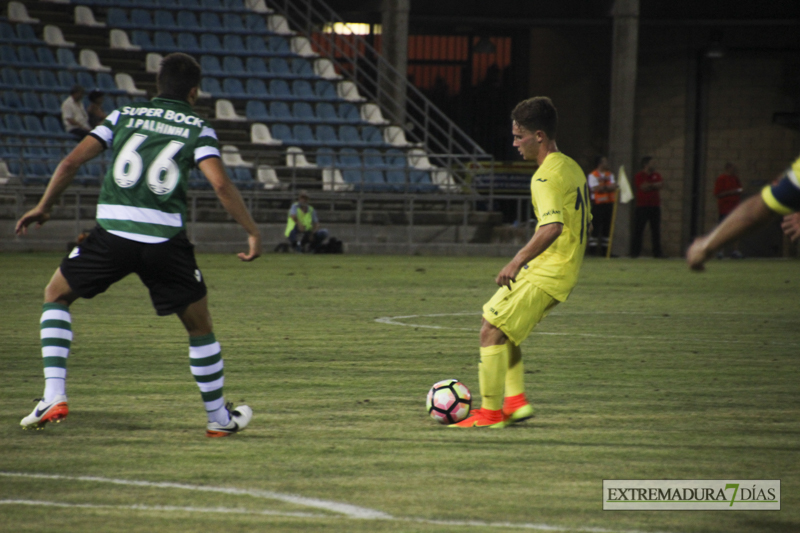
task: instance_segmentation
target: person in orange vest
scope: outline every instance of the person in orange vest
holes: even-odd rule
[[[596,161],[595,169],[587,177],[588,186],[591,192],[593,223],[593,231],[588,243],[588,254],[594,254],[599,253],[604,256],[607,250],[613,213],[613,207],[618,186],[612,173],[606,156],[599,156]]]

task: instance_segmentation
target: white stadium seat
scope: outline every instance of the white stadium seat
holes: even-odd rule
[[[252,11],[257,13],[268,14],[275,12],[266,6],[265,0],[245,0],[245,4],[246,8]]]
[[[275,146],[282,145],[282,141],[272,137],[268,127],[262,123],[252,123],[250,132],[251,142],[254,144],[271,145]],[[216,118],[219,118],[219,110]]]
[[[288,184],[284,184],[278,179],[276,171],[272,167],[265,165],[260,165],[257,170],[257,181],[262,184],[263,189],[269,190],[282,189],[288,188]]]
[[[290,43],[291,51],[303,57],[318,57],[319,54],[313,51],[310,41],[306,37],[296,36],[291,38]]]
[[[140,46],[131,44],[127,34],[124,30],[116,29],[112,29],[109,36],[110,46],[111,49],[119,49],[133,51],[141,50]]]
[[[366,98],[362,97],[359,93],[357,86],[351,81],[344,80],[346,81],[340,81],[337,85],[337,94],[342,98],[349,101],[354,102],[361,102],[366,101]]]
[[[303,150],[299,147],[287,147],[286,166],[292,168],[317,168],[317,165],[309,162],[305,156]]]
[[[215,104],[215,111],[217,120],[240,121],[246,121],[246,117],[241,116],[237,114],[231,101],[226,99],[218,99]]]
[[[287,19],[281,15],[274,14],[267,17],[267,28],[271,31],[277,34],[282,35],[294,35],[294,32],[290,29]]]
[[[243,160],[237,147],[233,145],[223,145],[221,148],[222,160],[225,165],[229,167],[238,167],[253,168],[254,163]]]
[[[82,66],[90,70],[97,72],[109,72],[112,70],[110,67],[102,65],[96,52],[90,49],[82,49],[79,54],[79,61]]]
[[[36,24],[40,22],[39,19],[30,17],[25,6],[22,2],[14,1],[8,2],[8,20],[11,22],[18,22],[23,23]]]
[[[340,170],[336,169],[324,168],[322,172],[323,190],[328,191],[347,191],[352,189],[352,184],[345,183]]]
[[[405,136],[403,129],[397,126],[387,126],[383,132],[385,142],[396,147],[403,147],[412,146],[412,143],[408,142]]]
[[[94,27],[106,27],[106,23],[99,22],[95,19],[92,10],[86,6],[76,6],[74,12],[75,25]]]
[[[46,43],[52,46],[65,47],[75,47],[75,42],[66,41],[60,28],[53,25],[46,25],[44,28],[44,39]]]
[[[160,69],[160,65],[163,58],[162,54],[152,52],[147,54],[146,59],[146,72],[151,73],[158,73]]]
[[[372,103],[366,103],[361,106],[360,113],[362,120],[377,125],[388,125],[390,122],[383,117],[380,107]]]
[[[115,82],[118,88],[125,91],[131,95],[144,96],[148,93],[145,90],[137,88],[133,79],[129,74],[123,73],[118,73],[115,77]]]
[[[336,72],[334,64],[328,59],[325,58],[321,58],[314,61],[314,72],[316,75],[326,79],[335,80],[341,79],[343,77]]]

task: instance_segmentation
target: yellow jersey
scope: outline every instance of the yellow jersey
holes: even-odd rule
[[[520,274],[559,301],[565,301],[577,283],[578,275],[583,259],[588,237],[588,228],[592,219],[590,194],[585,176],[582,170],[574,160],[559,151],[548,155],[531,178],[531,193],[534,212],[537,222],[537,228],[552,223],[563,223],[562,233],[548,249],[531,261],[521,270]]]

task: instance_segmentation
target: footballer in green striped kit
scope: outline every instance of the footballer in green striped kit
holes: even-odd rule
[[[114,156],[102,184],[97,209],[97,227],[64,258],[46,288],[40,330],[45,382],[44,394],[31,414],[21,420],[22,428],[42,429],[48,422],[61,422],[69,413],[66,391],[66,364],[72,341],[70,304],[79,298],[92,298],[129,274],[136,273],[148,289],[152,303],[158,315],[177,314],[189,334],[190,369],[198,385],[208,418],[207,437],[226,437],[246,428],[253,415],[247,404],[234,408],[223,397],[224,374],[221,347],[213,332],[205,282],[195,260],[193,247],[186,234],[187,193],[189,173],[196,165],[208,179],[224,208],[247,231],[249,251],[237,254],[242,261],[252,261],[261,254],[261,236],[236,187],[231,182],[222,165],[217,135],[192,109],[198,93],[202,70],[192,57],[178,52],[163,58],[157,78],[158,98],[114,110],[59,164],[37,206],[26,213],[16,224],[16,234],[25,235],[30,224],[43,225],[50,217],[50,210],[84,164],[109,148]]]

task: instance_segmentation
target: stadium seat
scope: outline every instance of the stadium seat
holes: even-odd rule
[[[297,141],[298,144],[309,145],[317,145],[321,144],[330,145],[333,143],[327,142],[323,142],[314,136],[310,126],[306,124],[297,124],[292,129],[293,136]]]
[[[348,103],[343,103],[339,105],[338,112],[340,119],[344,122],[354,124],[361,122],[361,118],[359,110],[355,105]]]
[[[141,45],[132,43],[129,39],[127,34],[124,30],[116,29],[111,29],[109,34],[110,48],[113,49],[119,49],[124,50],[137,51],[142,49]],[[150,46],[149,36],[145,32],[141,32],[146,39],[147,45]]]
[[[4,21],[0,21],[0,41],[5,42],[17,42],[18,39],[13,27],[9,23]]]
[[[266,6],[265,0],[250,0],[248,3],[248,8],[256,13],[263,14],[269,14],[274,11]]]
[[[223,69],[226,74],[230,74],[239,75],[245,73],[245,69],[241,58],[236,56],[225,56],[223,60]]]
[[[131,27],[142,29],[152,29],[155,25],[152,19],[149,11],[142,9],[132,9],[130,13],[130,23]]]
[[[310,78],[315,76],[313,69],[310,62],[305,59],[293,59],[291,62],[291,70],[292,74],[298,77]]]
[[[72,87],[77,84],[75,77],[71,72],[65,71],[61,71],[57,74],[60,87],[68,91]]]
[[[250,169],[242,167],[232,167],[232,182],[240,189],[253,189],[256,184]]]
[[[327,79],[338,80],[343,77],[337,73],[333,64],[329,59],[323,58],[314,60],[314,73],[318,76]]]
[[[98,27],[106,27],[106,24],[96,20],[92,11],[88,6],[76,6],[74,12],[75,25],[81,26]]]
[[[226,34],[223,39],[223,48],[226,52],[230,52],[236,54],[240,53],[245,51],[245,46],[240,35],[232,34]]]
[[[248,31],[245,27],[242,17],[238,14],[234,13],[224,13],[222,21],[222,27],[226,32],[239,33],[245,33]]]
[[[26,108],[21,99],[18,92],[13,90],[5,90],[2,95],[2,99],[0,102],[0,110],[7,113],[9,112],[14,113],[25,112],[29,112],[30,110]]]
[[[384,119],[380,107],[372,103],[364,103],[360,109],[360,118],[364,121],[376,125],[385,125],[390,124],[388,120]]]
[[[35,135],[39,136],[44,133],[44,129],[40,120],[37,116],[33,115],[24,115],[23,120],[24,127],[26,134],[31,135]]]
[[[155,48],[152,41],[151,41],[149,33],[143,30],[133,30],[131,33],[131,41],[132,45],[138,47],[138,49],[142,49],[146,50]],[[111,30],[113,34],[113,32],[122,32],[123,35],[128,35],[120,30]],[[114,46],[112,41],[112,43],[112,49]]]
[[[102,64],[96,52],[90,49],[82,49],[79,54],[79,62],[82,67],[97,72],[110,72],[111,68]]]
[[[117,73],[114,78],[114,81],[117,88],[131,95],[145,96],[147,93],[145,90],[137,88],[133,79],[128,73]],[[102,76],[108,76],[108,74],[98,73],[98,79]]]
[[[366,126],[362,129],[361,136],[364,143],[370,146],[379,146],[385,144],[381,131],[377,127],[371,126]]]
[[[44,68],[58,68],[58,64],[53,53],[51,49],[47,47],[39,47],[36,49],[36,53],[39,65]]]
[[[2,83],[5,88],[14,89],[18,89],[21,84],[19,77],[16,70],[10,67],[4,67],[0,72],[0,77],[2,77]]]
[[[204,43],[199,44],[194,33],[182,32],[177,35],[177,43],[179,48],[186,53],[200,53],[206,49]],[[219,45],[217,40],[217,45]]]
[[[317,97],[310,83],[306,80],[296,80],[292,82],[292,92],[296,98],[304,100],[316,100]]]
[[[90,73],[86,71],[81,71],[77,73],[76,78],[77,83],[82,86],[87,93],[92,90],[97,88],[95,77]]]
[[[219,82],[218,78],[207,77],[201,78],[200,90],[206,93],[213,95],[220,95],[224,93]]]
[[[60,48],[56,51],[56,55],[58,63],[65,68],[74,69],[78,69],[82,68],[77,61],[71,49],[65,48]]]
[[[323,124],[316,127],[316,139],[322,144],[329,146],[337,146],[342,144],[342,142],[337,135],[333,126]]]
[[[36,36],[33,27],[29,24],[21,23],[17,25],[17,36],[19,41],[23,43],[32,44],[41,44],[42,41]]]
[[[25,112],[30,113],[41,113],[45,111],[37,94],[32,92],[24,92],[23,95],[23,105]]]
[[[42,85],[39,77],[36,71],[28,69],[24,69],[19,71],[19,75],[21,82],[21,86],[34,90],[37,90],[47,88]]]
[[[318,98],[328,100],[333,100],[338,98],[335,87],[330,81],[324,80],[319,80],[314,84],[315,93]]]
[[[255,75],[266,75],[270,73],[270,69],[267,69],[266,65],[263,59],[259,57],[248,57],[246,60],[246,69],[247,73]]]
[[[58,115],[60,116],[61,112],[61,103],[56,95],[52,93],[42,93],[42,103],[43,111],[47,113]]]
[[[245,27],[252,32],[256,32],[265,33],[269,31],[267,27],[265,17],[254,13],[250,13],[245,16]]]
[[[10,45],[2,45],[0,48],[0,61],[7,65],[20,65],[21,63],[17,55],[16,51],[14,47]]]
[[[123,28],[127,28],[131,25],[128,19],[126,12],[120,8],[112,7],[107,10],[106,20],[107,24],[112,27]]]
[[[156,27],[162,29],[173,30],[181,27],[176,23],[176,22],[171,12],[163,10],[156,10],[153,17],[153,22]]]
[[[295,117],[290,110],[288,104],[282,101],[274,101],[270,103],[269,113],[273,119],[278,121],[285,122],[290,122],[295,121]]]
[[[213,34],[205,33],[201,35],[200,46],[201,49],[206,52],[222,52],[223,50],[222,46],[217,36]]]
[[[363,162],[357,151],[352,148],[344,148],[339,152],[338,161],[339,166],[344,169],[361,169],[363,166]]]
[[[268,127],[262,123],[255,123],[251,125],[250,139],[251,137],[251,143],[256,144],[270,145],[274,146],[283,144],[281,140],[273,138]]]
[[[313,109],[308,102],[295,102],[292,106],[292,114],[296,120],[304,122],[319,122],[319,120],[314,113]]]
[[[268,53],[268,49],[266,44],[264,38],[256,35],[250,35],[246,37],[246,50],[251,53],[255,53],[262,54]]]
[[[55,73],[49,70],[40,70],[39,74],[40,84],[43,86],[48,88],[48,90],[65,91],[65,92],[69,91],[70,87],[66,86],[61,86],[61,82],[57,79]]]
[[[362,102],[367,100],[359,94],[358,88],[353,82],[346,80],[338,82],[337,87],[337,93],[339,97],[352,102]]]
[[[274,14],[267,17],[267,28],[272,32],[281,35],[294,35],[294,33],[289,27],[288,22],[284,16],[280,15]]]
[[[322,173],[323,191],[347,191],[353,189],[353,185],[345,182],[343,178],[342,173],[339,169],[331,168],[323,168]]]
[[[223,145],[221,148],[222,159],[224,164],[229,167],[241,167],[252,168],[254,163],[243,160],[237,147],[233,145]]]
[[[215,102],[215,112],[216,118],[220,120],[237,121],[244,121],[247,119],[237,114],[233,105],[228,99],[220,99]]]
[[[339,128],[339,132],[338,137],[342,144],[353,146],[361,146],[365,144],[360,136],[358,130],[354,126],[350,125],[344,125]]]
[[[276,98],[289,99],[292,99],[292,94],[286,81],[282,79],[274,79],[270,81],[269,88],[269,94]]]
[[[264,102],[257,100],[251,100],[246,103],[245,113],[248,120],[255,121],[269,121],[273,118],[268,111]]]
[[[341,118],[337,115],[336,110],[332,104],[328,102],[320,102],[316,104],[316,115],[321,122],[330,123],[336,123],[341,122]]]
[[[29,46],[22,45],[17,48],[17,54],[20,62],[24,65],[31,66],[38,65],[39,61],[37,56],[33,49]]]
[[[295,139],[291,129],[288,125],[284,124],[273,124],[271,130],[272,136],[283,144],[299,144],[297,139]]]
[[[403,129],[397,126],[389,126],[384,129],[383,135],[385,143],[395,146],[400,147],[404,147],[411,146],[412,143],[409,143],[406,138]]]
[[[222,24],[217,13],[205,11],[200,13],[200,26],[209,30],[222,28]]]
[[[313,49],[309,40],[306,37],[296,36],[291,38],[290,48],[291,52],[303,57],[314,58],[319,56]]]
[[[283,189],[288,188],[288,184],[285,185],[278,179],[276,171],[271,167],[266,165],[260,165],[257,170],[257,180],[263,189],[268,190]]]
[[[153,33],[153,45],[155,49],[172,52],[181,50],[176,44],[171,32],[160,30]]]
[[[317,168],[317,165],[309,162],[305,156],[303,150],[299,147],[292,146],[286,148],[286,166],[292,168]]]
[[[45,25],[43,33],[44,40],[48,45],[62,47],[74,47],[76,42],[66,41],[60,28],[53,25]]]
[[[266,39],[266,48],[274,55],[287,55],[293,52],[289,44],[285,38],[281,36],[271,36]],[[256,37],[254,38],[260,39],[263,44],[264,39]]]
[[[223,75],[223,71],[218,57],[213,55],[204,55],[200,57],[200,62],[202,73],[205,75]]]
[[[34,24],[38,24],[40,20],[36,18],[30,17],[26,8],[22,2],[14,1],[8,2],[7,13],[8,21]]]
[[[286,77],[290,75],[290,68],[288,63],[285,58],[279,57],[274,57],[269,60],[269,71],[273,74],[277,76]]]
[[[241,81],[237,78],[224,78],[222,86],[223,92],[228,98],[233,97],[238,98],[247,96]]]
[[[376,149],[372,148],[367,148],[363,153],[364,166],[367,168],[380,169],[384,169],[389,168],[380,152]]]
[[[202,28],[199,24],[195,14],[192,11],[179,11],[177,15],[177,24],[182,30],[187,31],[198,31]]]

